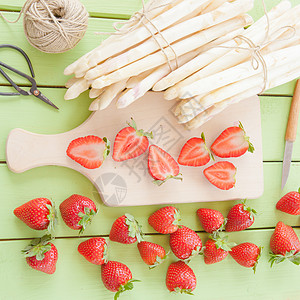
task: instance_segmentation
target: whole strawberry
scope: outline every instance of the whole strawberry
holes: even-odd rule
[[[135,241],[141,242],[143,239],[143,234],[141,230],[141,227],[132,215],[128,214],[125,214],[117,219],[113,224],[109,236],[110,240],[124,244],[131,244],[137,242]]]
[[[236,262],[245,267],[254,269],[254,273],[255,273],[257,265],[261,255],[262,248],[252,243],[243,243],[233,247],[229,253],[233,258]]]
[[[53,231],[57,223],[57,215],[54,204],[52,201],[46,198],[37,198],[32,200],[31,200],[18,207],[14,211],[14,215],[22,221],[28,226],[33,229],[38,230],[43,230],[48,229],[48,231]]]
[[[22,251],[26,258],[27,264],[32,268],[39,271],[49,274],[53,274],[56,269],[56,264],[58,257],[58,253],[56,247],[51,242],[51,235],[46,235],[41,238],[32,240],[30,244]]]
[[[213,209],[201,208],[197,210],[197,214],[204,230],[209,233],[213,233],[213,232],[218,230],[222,230],[224,225],[223,225],[225,220],[224,219],[223,215],[218,211]]]
[[[180,212],[176,208],[171,206],[167,206],[160,209],[153,213],[148,219],[149,224],[158,232],[162,234],[168,234],[177,231],[179,225],[181,220],[180,217]]]
[[[169,291],[177,293],[193,295],[192,291],[196,288],[196,277],[193,271],[186,263],[182,261],[177,261],[179,262],[172,263],[168,268],[166,278],[166,285]]]
[[[255,216],[257,212],[253,209],[249,207],[246,207],[245,202],[244,200],[242,203],[233,206],[230,210],[227,216],[227,222],[225,226],[225,230],[228,232],[237,231],[241,231],[251,226],[254,222],[254,216]]]
[[[114,299],[116,300],[119,296],[122,293],[128,290],[132,290],[133,288],[133,282],[137,282],[140,280],[136,280],[132,279],[132,274],[130,270],[126,265],[116,261],[108,261],[107,263],[102,265],[101,268],[101,274],[102,280],[104,285],[108,290],[116,293]]]
[[[183,226],[181,226],[177,231],[171,234],[170,235],[170,245],[171,249],[176,257],[183,260],[187,260],[196,255],[199,254],[200,251],[202,247],[202,242],[200,238],[195,231],[194,231],[187,227]]]
[[[79,244],[78,248],[78,252],[82,255],[90,262],[96,265],[101,265],[107,262],[107,250],[108,246],[105,239],[100,237],[94,237],[96,238],[91,238]]]
[[[66,225],[72,229],[77,230],[79,229],[79,234],[83,233],[86,228],[91,222],[97,211],[95,204],[92,200],[84,196],[79,195],[75,194],[64,200],[60,205],[60,209],[61,215]]]
[[[161,246],[157,244],[145,241],[141,241],[137,246],[140,253],[141,257],[146,264],[150,266],[148,267],[151,269],[159,265],[164,262],[167,257],[167,255],[164,248]]]
[[[223,260],[227,257],[229,252],[234,245],[235,247],[235,243],[232,243],[228,242],[228,236],[222,236],[219,234],[215,234],[212,236],[209,237],[211,238],[206,241],[203,253],[204,255],[204,260],[205,264],[213,264],[219,262]]]
[[[281,211],[292,215],[300,215],[300,187],[298,191],[299,192],[293,191],[288,193],[279,200],[276,205],[276,208]]]
[[[279,221],[276,226],[275,230],[271,237],[270,242],[270,249],[271,249],[269,262],[271,262],[271,268],[275,262],[277,264],[287,259],[298,266],[300,263],[300,242],[293,228],[289,226],[284,224],[283,222]]]

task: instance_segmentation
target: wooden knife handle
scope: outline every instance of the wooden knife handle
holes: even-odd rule
[[[296,86],[295,88],[290,110],[288,123],[286,133],[286,138],[285,136],[286,141],[289,141],[294,142],[296,139],[298,123],[300,108],[300,79],[296,82]]]

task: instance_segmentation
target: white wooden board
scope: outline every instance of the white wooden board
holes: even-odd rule
[[[37,167],[48,165],[57,165],[71,168],[85,175],[95,186],[105,204],[111,206],[128,206],[216,201],[261,197],[263,190],[263,175],[261,121],[259,98],[256,96],[233,105],[198,129],[189,131],[177,123],[171,111],[176,102],[163,100],[162,93],[149,92],[145,97],[125,109],[117,110],[114,105],[103,111],[94,112],[82,125],[68,132],[56,135],[43,135],[31,133],[21,129],[15,129],[10,132],[7,142],[7,162],[10,169],[14,172],[19,173]],[[140,157],[123,162],[115,162],[110,155],[99,169],[88,170],[70,159],[66,154],[66,150],[69,144],[73,139],[89,135],[95,135],[109,138],[112,144],[118,131],[124,127],[132,116],[139,127],[147,131],[152,130],[155,136],[152,142],[169,152],[177,160],[182,146],[189,138],[201,135],[201,131],[205,131],[208,147],[220,133],[227,127],[238,124],[241,120],[255,148],[254,154],[247,153],[240,158],[229,159],[237,166],[236,187],[228,191],[219,190],[208,182],[203,174],[204,168],[212,164],[212,161],[204,167],[179,167],[184,179],[183,181],[171,180],[159,187],[153,184],[147,168],[147,157],[148,151]]]

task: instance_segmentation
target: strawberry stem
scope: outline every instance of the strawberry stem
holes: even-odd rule
[[[129,280],[125,285],[120,285],[118,293],[117,291],[114,297],[114,300],[117,300],[119,298],[120,294],[126,291],[131,290],[134,288],[133,283],[134,282],[140,282],[140,280],[133,279]]]
[[[151,132],[146,132],[142,129],[138,130],[137,127],[136,123],[132,117],[131,120],[132,123],[127,122],[128,125],[134,129],[135,129],[137,135],[140,136],[144,136],[148,138],[153,139],[153,133]]]
[[[87,207],[84,207],[84,214],[83,212],[79,212],[78,215],[81,219],[78,223],[81,227],[79,234],[82,234],[86,228],[91,222],[93,218],[97,213],[97,209],[95,212],[94,210]]]
[[[50,236],[52,235],[45,235],[41,238],[33,239],[27,247],[21,252],[25,254],[23,255],[26,257],[36,257],[36,259],[40,261],[44,259],[45,255],[45,253],[49,251],[51,248],[51,246],[49,242],[54,239]]]
[[[156,258],[156,262],[155,260],[154,264],[150,265],[149,268],[150,270],[156,267],[164,262],[165,262],[168,257],[169,253],[170,255],[170,250],[169,252],[165,254],[161,259],[161,257],[157,255]]]
[[[256,261],[252,269],[253,269],[255,275],[255,273],[257,268],[258,262],[261,257],[262,252],[263,248],[261,245],[259,248],[259,253],[257,257]]]
[[[169,175],[165,178],[167,179],[161,180],[154,180],[153,183],[159,186],[160,186],[170,179],[181,180],[182,182],[183,178],[179,176],[177,176],[179,175],[183,176],[182,175],[180,172],[178,175],[175,176],[171,175]]]
[[[178,287],[177,287],[170,293],[174,293],[176,294],[180,293],[180,294],[195,295],[193,294],[191,289],[181,289]]]
[[[239,123],[239,127],[244,131],[245,135],[244,137],[246,141],[247,141],[249,145],[248,152],[252,153],[256,150],[255,149],[253,145],[250,141],[250,137],[247,136],[243,126],[240,120]]]

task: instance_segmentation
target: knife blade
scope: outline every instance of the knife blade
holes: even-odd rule
[[[296,83],[296,88],[295,86],[294,94],[291,105],[286,133],[285,140],[286,140],[284,156],[283,162],[282,173],[282,180],[281,189],[283,189],[286,184],[289,175],[292,157],[293,147],[293,145],[296,139],[297,133],[298,122],[300,109],[300,81],[299,79]]]

